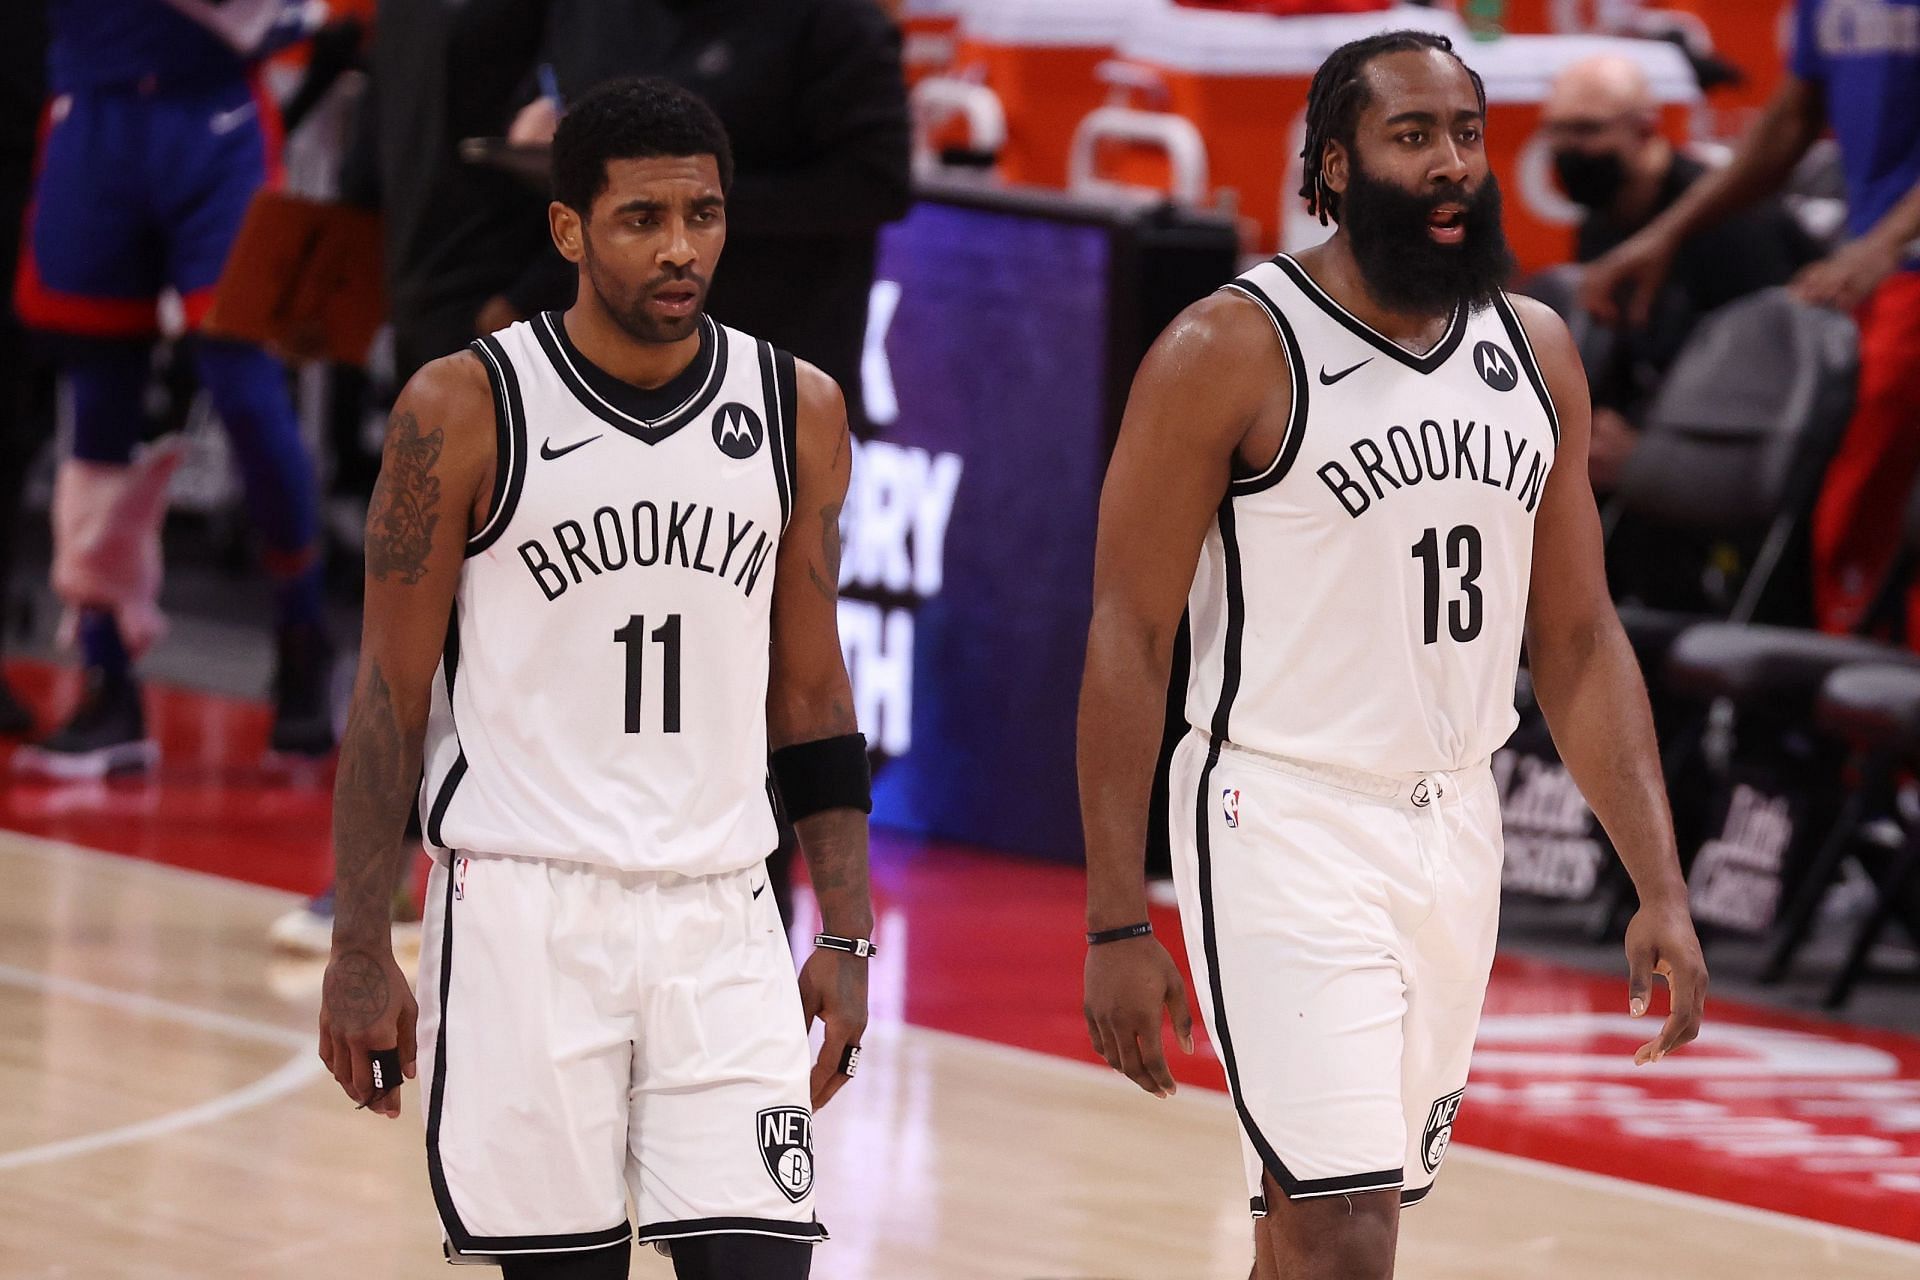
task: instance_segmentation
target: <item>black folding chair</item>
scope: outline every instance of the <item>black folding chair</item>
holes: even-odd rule
[[[1730,304],[1699,322],[1642,422],[1642,438],[1622,469],[1618,489],[1602,514],[1610,530],[1627,517],[1694,541],[1722,540],[1743,549],[1742,565],[1722,590],[1723,610],[1710,614],[1622,602],[1618,613],[1648,680],[1683,851],[1693,847],[1691,801],[1705,793],[1695,780],[1708,710],[1686,697],[1671,697],[1659,677],[1678,638],[1703,623],[1747,624],[1785,592],[1782,572],[1794,547],[1805,542],[1824,471],[1851,415],[1858,365],[1858,336],[1851,319],[1799,303],[1783,289],[1769,289]],[[1614,867],[1593,927],[1595,937],[1616,934],[1629,917],[1634,899],[1631,883]]]
[[[1821,729],[1849,743],[1862,765],[1859,788],[1875,787],[1889,792],[1901,773],[1920,772],[1920,666],[1906,661],[1898,664],[1864,664],[1840,668],[1825,680],[1814,711]],[[1890,924],[1900,920],[1910,939],[1920,943],[1920,818],[1901,822],[1902,840],[1891,850],[1868,841],[1855,841],[1852,849],[1873,882],[1874,903],[1855,931],[1843,964],[1830,983],[1823,1002],[1830,1009],[1844,1005],[1857,982],[1866,974],[1873,949]]]
[[[1917,482],[1905,508],[1900,545],[1854,635],[1836,636],[1790,628],[1707,623],[1687,630],[1673,646],[1667,662],[1667,686],[1678,693],[1729,707],[1745,738],[1766,738],[1813,729],[1805,783],[1823,797],[1816,816],[1826,833],[1803,866],[1788,868],[1781,912],[1760,980],[1772,983],[1784,977],[1809,932],[1825,896],[1850,855],[1869,861],[1875,846],[1863,837],[1874,817],[1890,805],[1892,783],[1901,760],[1855,730],[1872,719],[1822,702],[1824,693],[1842,670],[1862,665],[1920,670],[1920,654],[1874,635],[1882,630],[1897,634],[1905,596],[1920,564],[1920,486]],[[1837,808],[1823,799],[1843,790]]]

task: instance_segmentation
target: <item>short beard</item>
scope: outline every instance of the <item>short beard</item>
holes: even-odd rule
[[[1395,184],[1371,178],[1355,161],[1350,170],[1349,185],[1340,202],[1340,221],[1369,292],[1387,310],[1406,315],[1448,314],[1463,305],[1471,311],[1488,305],[1514,270],[1515,262],[1503,231],[1501,192],[1496,178],[1490,172],[1471,197],[1463,185],[1452,184],[1414,194]],[[1429,219],[1434,209],[1450,202],[1464,208],[1466,235],[1459,245],[1438,244],[1429,237]]]
[[[697,332],[703,318],[707,280],[691,274],[678,277],[662,275],[635,289],[622,289],[615,282],[604,279],[593,254],[590,241],[583,238],[586,250],[585,259],[587,283],[597,296],[602,309],[626,334],[637,342],[649,345],[668,345],[686,340]],[[646,303],[653,290],[672,281],[688,281],[701,291],[700,305],[684,319],[664,320],[649,313]]]

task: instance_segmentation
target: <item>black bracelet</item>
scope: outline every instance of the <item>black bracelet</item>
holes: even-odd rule
[[[864,959],[877,956],[877,950],[871,940],[866,938],[849,938],[821,933],[815,935],[813,941],[816,947],[843,952]]]
[[[1098,945],[1150,935],[1153,931],[1151,923],[1144,921],[1136,924],[1103,930],[1087,932],[1086,938],[1088,945]]]

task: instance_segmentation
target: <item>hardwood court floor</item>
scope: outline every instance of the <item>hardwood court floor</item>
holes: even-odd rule
[[[292,894],[0,832],[0,1277],[444,1277],[426,1184],[416,1090],[398,1123],[354,1113],[320,1070],[312,1044],[317,968],[272,958],[262,932]],[[821,1280],[1239,1280],[1250,1249],[1231,1112],[1224,1095],[1197,1086],[1157,1103],[1099,1067],[905,1024],[881,997],[860,1077],[819,1119],[821,1214],[835,1235],[814,1266]],[[1604,1280],[1640,1274],[1722,1280],[1794,1277],[1875,1280],[1920,1276],[1920,1246],[1456,1146],[1438,1191],[1405,1219],[1400,1275],[1411,1280]],[[663,1259],[636,1253],[635,1276],[670,1277]]]

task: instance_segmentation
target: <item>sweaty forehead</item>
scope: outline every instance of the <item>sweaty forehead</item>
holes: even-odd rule
[[[1462,63],[1450,53],[1439,48],[1392,52],[1371,59],[1361,71],[1361,80],[1366,89],[1366,104],[1359,121],[1376,123],[1407,112],[1424,112],[1446,120],[1462,112],[1477,113],[1482,109],[1471,79]]]

